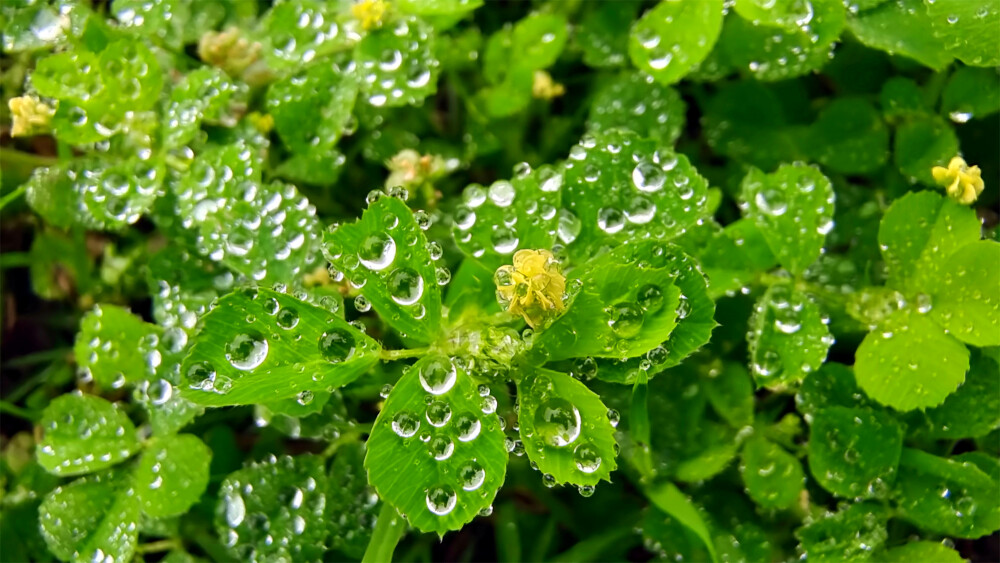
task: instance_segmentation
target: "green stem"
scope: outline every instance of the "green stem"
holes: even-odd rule
[[[38,413],[15,405],[5,400],[0,400],[0,412],[2,412],[33,422],[38,418]]]
[[[151,553],[174,550],[180,548],[181,544],[179,540],[175,538],[160,540],[138,545],[136,548],[137,553]]]
[[[31,256],[29,252],[11,252],[0,255],[0,269],[16,268],[29,266],[31,263]]]
[[[377,520],[371,538],[361,563],[388,563],[392,561],[392,556],[398,543],[406,531],[405,523],[394,507],[384,501]]]
[[[27,189],[27,184],[22,184],[21,186],[1,198],[0,199],[0,210],[4,209],[8,204],[17,199],[25,193]]]
[[[398,350],[382,350],[379,357],[384,361],[391,361],[403,359],[419,357],[427,354],[429,348],[422,348]]]

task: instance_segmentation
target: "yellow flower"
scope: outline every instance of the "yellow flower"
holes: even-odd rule
[[[47,131],[56,110],[34,97],[26,95],[20,97],[10,98],[8,105],[12,115],[12,126],[11,133],[12,137],[28,136]]]
[[[549,100],[561,96],[565,93],[565,87],[561,84],[554,82],[550,74],[542,70],[536,70],[533,76],[532,95],[537,99],[542,99]]]
[[[250,124],[261,133],[266,135],[274,128],[274,117],[270,114],[262,114],[258,112],[251,112],[246,117]]]
[[[351,7],[351,12],[355,19],[359,21],[363,29],[368,30],[374,29],[381,26],[389,4],[383,0],[360,0]]]
[[[566,281],[554,256],[547,250],[538,250],[524,249],[516,252],[513,257],[513,265],[500,266],[494,277],[499,301],[510,313],[522,315],[526,322],[533,328],[543,325],[565,309],[563,298],[565,293]]]
[[[968,166],[965,160],[959,156],[955,156],[950,161],[947,168],[938,166],[932,168],[932,174],[936,182],[944,188],[948,196],[960,203],[968,205],[974,203],[984,189],[984,182],[981,176],[981,169],[977,166]]]

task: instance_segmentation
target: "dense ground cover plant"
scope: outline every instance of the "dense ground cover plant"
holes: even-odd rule
[[[467,560],[952,561],[1000,558],[1000,245],[997,241],[1000,9],[993,0],[667,0],[660,2],[485,2],[481,0],[241,1],[176,0],[12,0],[0,5],[4,49],[3,234],[2,560]]]

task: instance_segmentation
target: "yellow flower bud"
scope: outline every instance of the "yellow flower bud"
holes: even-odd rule
[[[245,117],[253,127],[263,134],[268,134],[274,128],[274,117],[270,114],[262,114],[258,112],[251,112]]]
[[[363,29],[369,30],[381,27],[388,8],[388,3],[384,0],[360,0],[351,7],[351,12],[355,19],[359,21]]]
[[[932,168],[932,174],[936,182],[944,188],[948,196],[962,204],[968,205],[974,203],[984,189],[984,182],[981,176],[981,169],[977,166],[968,166],[965,160],[959,156],[955,156],[950,161],[947,168],[939,166]]]
[[[513,257],[513,265],[506,265],[499,268],[494,277],[497,288],[498,299],[508,312],[521,315],[531,328],[537,328],[549,322],[565,309],[564,298],[566,281],[558,263],[550,251],[542,249],[538,250],[524,249],[516,252]]]
[[[8,105],[12,115],[12,123],[11,136],[16,137],[34,135],[48,130],[55,112],[54,109],[33,96],[26,95],[20,97],[10,98]]]
[[[253,64],[260,58],[261,46],[258,42],[251,42],[242,36],[241,31],[235,27],[231,27],[221,32],[209,31],[202,35],[198,44],[198,54],[202,61],[213,66],[220,68],[232,76],[239,77]]]
[[[536,70],[533,76],[532,95],[537,99],[542,99],[549,100],[561,96],[565,93],[565,87],[561,84],[554,82],[550,74],[542,70]]]

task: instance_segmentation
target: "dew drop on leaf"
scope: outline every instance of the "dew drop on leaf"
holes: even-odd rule
[[[424,288],[424,280],[417,272],[410,268],[398,268],[391,273],[388,278],[387,283],[391,298],[398,304],[403,305],[411,305],[419,301],[423,294]]]
[[[457,371],[451,360],[445,356],[438,356],[426,362],[420,369],[418,374],[420,382],[425,391],[434,395],[441,395],[451,390],[457,379]]]
[[[535,427],[541,439],[551,446],[564,447],[574,442],[579,436],[581,432],[581,416],[579,410],[571,403],[564,399],[556,397],[544,401],[535,411]]]
[[[438,485],[428,490],[426,496],[426,504],[431,513],[440,516],[447,515],[453,511],[457,503],[457,495],[450,487],[443,485]]]
[[[339,328],[333,328],[323,333],[320,338],[318,344],[319,350],[325,359],[331,363],[340,363],[349,360],[354,354],[356,343],[353,335],[345,329]]]
[[[420,422],[413,414],[408,411],[401,411],[395,415],[392,421],[391,426],[394,432],[402,438],[410,438],[417,432],[420,426]]]
[[[226,345],[226,359],[237,369],[247,371],[259,367],[267,357],[269,346],[268,341],[259,333],[255,331],[249,331],[238,334]]]
[[[362,241],[358,254],[358,258],[362,265],[373,271],[379,271],[384,269],[391,265],[395,258],[396,252],[396,244],[394,239],[388,235],[383,233],[375,233],[368,236]]]

